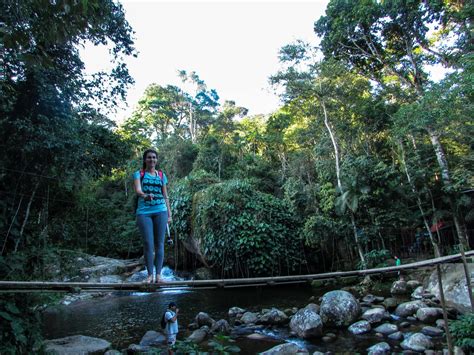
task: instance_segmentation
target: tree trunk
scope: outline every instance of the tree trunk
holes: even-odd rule
[[[19,237],[18,238],[15,242],[14,252],[16,253],[22,238],[24,230],[28,221],[31,209],[31,206],[40,183],[40,181],[38,181],[35,186],[33,191],[30,197],[27,207],[24,220],[20,229]]]
[[[342,194],[342,185],[340,177],[340,170],[338,146],[336,140],[335,136],[329,123],[328,118],[327,112],[324,101],[320,100],[324,115],[324,122],[330,136],[334,151],[335,157],[336,174],[337,180],[337,184],[341,194]],[[350,212],[351,222],[353,228],[353,232],[354,238],[358,252],[363,268],[366,269],[366,262],[363,251],[362,247],[360,244],[357,234],[357,229],[356,225],[354,212],[349,208],[348,208]],[[369,275],[364,279],[369,281]]]
[[[1,255],[3,255],[8,239],[11,229],[15,221],[21,206],[23,198],[23,196],[21,196],[20,199],[17,209],[14,216],[13,217],[6,235],[4,241],[1,253],[0,254]]]
[[[429,236],[431,243],[433,247],[434,255],[436,258],[441,256],[438,245],[431,231],[430,226],[427,220],[426,214],[422,206],[422,202],[414,184],[409,173],[406,161],[405,154],[403,146],[403,143],[399,143],[401,150],[402,157],[402,162],[406,176],[412,191],[416,197],[417,205],[421,213],[422,219]]]
[[[450,206],[452,210],[453,215],[453,219],[460,244],[462,244],[464,249],[470,250],[465,226],[462,220],[457,211],[456,204],[449,190],[452,188],[452,183],[447,160],[446,155],[440,141],[438,135],[432,128],[428,127],[427,129],[433,148],[434,148],[439,167],[440,167],[443,184],[448,191]]]

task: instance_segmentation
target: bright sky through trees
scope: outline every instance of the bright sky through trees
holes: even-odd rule
[[[130,72],[136,83],[129,90],[127,101],[128,108],[124,107],[117,112],[116,118],[119,122],[129,115],[147,86],[152,83],[182,85],[177,74],[177,70],[195,71],[207,83],[208,87],[216,89],[221,99],[222,104],[226,100],[235,100],[237,105],[246,107],[250,110],[249,114],[268,113],[276,109],[279,104],[279,100],[268,83],[268,77],[278,70],[278,51],[284,45],[299,39],[316,43],[317,39],[313,31],[313,24],[324,12],[327,4],[327,0],[301,1],[206,1],[145,1],[123,0],[127,19],[135,31],[136,47],[139,52],[138,58],[131,58],[127,60]],[[88,46],[81,52],[88,72],[93,72],[108,67],[108,55],[104,48]]]

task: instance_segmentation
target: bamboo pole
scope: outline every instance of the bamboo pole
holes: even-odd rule
[[[118,291],[155,292],[159,290],[167,289],[175,287],[191,287],[195,288],[210,287],[243,287],[249,285],[282,285],[294,282],[297,283],[303,283],[312,280],[321,280],[342,277],[364,276],[372,274],[382,274],[393,273],[403,270],[413,269],[435,265],[455,261],[461,258],[460,254],[447,256],[398,266],[360,270],[303,275],[298,275],[267,277],[227,279],[199,280],[194,280],[174,281],[158,284],[146,284],[137,282],[133,283],[111,283],[61,282],[23,281],[0,281],[0,292],[10,292],[18,290],[42,290],[54,292],[81,292],[91,290]],[[474,251],[465,252],[465,256],[474,256]]]
[[[449,330],[447,313],[446,308],[446,304],[445,300],[443,287],[442,282],[441,268],[439,264],[437,264],[436,267],[437,271],[438,285],[440,295],[440,299],[443,313],[444,325],[448,348],[449,355],[454,355],[453,346],[451,335]]]

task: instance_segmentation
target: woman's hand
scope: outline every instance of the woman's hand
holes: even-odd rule
[[[145,194],[144,196],[144,200],[146,201],[150,201],[154,199],[154,195],[152,194]]]

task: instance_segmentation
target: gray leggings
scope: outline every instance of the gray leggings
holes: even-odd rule
[[[143,238],[144,254],[145,262],[148,273],[149,276],[153,274],[153,265],[154,265],[156,274],[160,275],[162,268],[164,256],[164,240],[168,216],[168,212],[166,211],[145,215],[137,215],[137,224],[140,232]]]

